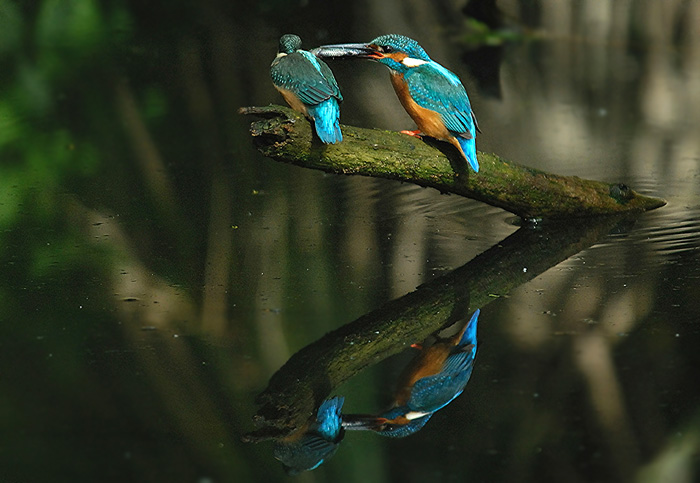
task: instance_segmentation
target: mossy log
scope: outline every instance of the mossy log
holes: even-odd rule
[[[361,371],[407,348],[410,344],[422,341],[431,334],[456,322],[467,319],[476,308],[483,308],[498,297],[505,296],[518,286],[531,280],[555,265],[592,245],[612,229],[621,227],[634,221],[634,214],[629,217],[606,217],[593,219],[585,224],[575,222],[546,224],[540,227],[523,227],[462,267],[422,285],[413,292],[391,301],[326,335],[297,352],[271,378],[267,387],[255,401],[260,407],[254,418],[259,429],[245,435],[244,440],[254,442],[287,436],[304,424],[321,402],[330,395],[337,393],[337,387]]]
[[[313,133],[312,126],[304,116],[286,107],[271,105],[266,107],[245,107],[240,109],[240,113],[262,117],[251,124],[251,133],[256,147],[264,155],[276,160],[332,173],[363,175],[404,181],[478,200],[503,209],[526,219],[557,219],[609,215],[650,210],[665,205],[665,200],[641,195],[621,183],[609,183],[553,174],[515,164],[492,154],[479,152],[480,173],[473,173],[451,145],[426,138],[422,140],[401,133],[342,125],[343,142],[325,146]]]

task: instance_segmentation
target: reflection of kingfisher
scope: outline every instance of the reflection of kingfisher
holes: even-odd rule
[[[320,406],[315,417],[311,418],[306,426],[290,436],[276,441],[273,448],[273,456],[282,463],[286,472],[291,475],[314,469],[333,456],[344,436],[344,432],[341,423],[341,410],[344,400],[342,396],[326,399]]]
[[[430,58],[425,51],[416,41],[401,35],[391,34],[378,37],[367,44],[344,44],[325,46],[314,50],[320,57],[356,57],[373,59],[387,66],[391,72],[391,81],[401,103],[420,130],[404,133],[416,135],[421,132],[431,137],[454,144],[476,173],[480,169],[476,155],[475,138],[478,127],[466,90],[456,75]]]
[[[348,429],[371,429],[383,435],[393,437],[403,437],[414,433],[422,428],[436,411],[444,407],[462,393],[471,375],[477,348],[476,331],[480,311],[477,309],[463,329],[452,337],[440,339],[428,347],[414,346],[419,348],[420,352],[404,370],[400,377],[392,409],[379,416],[351,415],[344,415],[344,426]]]
[[[279,51],[271,66],[271,77],[274,85],[291,107],[296,110],[313,119],[318,137],[325,143],[336,143],[342,141],[342,136],[339,123],[340,108],[338,103],[343,99],[336,81],[329,67],[322,61],[310,52],[301,50],[301,38],[290,33],[281,37],[279,43]]]

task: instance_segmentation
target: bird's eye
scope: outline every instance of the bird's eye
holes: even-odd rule
[[[395,50],[393,47],[389,46],[381,46],[380,48],[383,53],[391,53],[395,51]]]

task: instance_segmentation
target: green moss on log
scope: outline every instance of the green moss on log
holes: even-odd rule
[[[332,173],[369,176],[403,181],[478,200],[505,210],[527,219],[555,219],[609,215],[650,210],[665,205],[664,200],[639,194],[621,183],[609,183],[553,174],[519,165],[501,158],[494,154],[479,152],[480,173],[473,173],[451,145],[428,139],[424,140],[389,131],[342,126],[344,141],[334,145],[325,145],[316,137],[308,120],[302,115],[286,107],[273,106],[241,108],[241,113],[263,117],[251,124],[251,132],[255,145],[262,154],[276,160]]]

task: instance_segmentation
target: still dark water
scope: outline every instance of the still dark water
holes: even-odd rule
[[[267,441],[245,444],[241,436],[255,430],[256,397],[291,356],[331,331],[360,319],[373,327],[390,327],[385,307],[426,307],[397,299],[432,281],[422,292],[468,315],[480,307],[478,356],[467,389],[412,436],[395,440],[367,432],[348,432],[334,457],[316,470],[294,477],[299,481],[571,481],[694,482],[700,473],[700,2],[503,2],[505,28],[478,51],[465,43],[472,27],[457,2],[397,2],[333,5],[322,2],[260,2],[254,5],[223,2],[37,1],[0,1],[0,482],[87,481],[239,482],[288,480]],[[238,107],[282,102],[267,76],[280,34],[298,32],[309,48],[324,43],[364,41],[393,31],[417,38],[433,57],[463,78],[482,129],[477,148],[546,171],[625,184],[669,202],[661,209],[607,225],[583,220],[566,229],[517,229],[512,215],[480,203],[385,180],[334,176],[277,163],[256,153]],[[399,373],[412,356],[397,328],[394,347],[365,361],[368,367],[336,388],[324,371],[278,376],[276,384],[318,399],[342,394],[347,413],[376,413],[386,408]],[[344,92],[343,123],[396,130],[414,128],[393,94],[384,67],[366,63],[332,65]],[[459,291],[475,272],[490,269],[499,288],[480,304]],[[364,344],[391,343],[394,332],[364,333]],[[293,411],[297,400],[274,400],[277,408]],[[419,317],[401,322],[403,328],[424,323]]]

